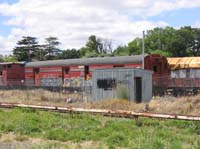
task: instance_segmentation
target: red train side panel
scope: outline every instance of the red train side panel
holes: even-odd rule
[[[0,63],[0,84],[1,86],[10,85],[20,85],[24,84],[25,76],[24,67],[24,63],[19,63],[15,62],[17,63],[7,62],[9,63]]]
[[[73,64],[70,64],[70,60],[52,61],[45,62],[33,63],[30,65],[26,66],[25,71],[25,78],[27,83],[32,84],[38,86],[48,86],[61,85],[68,86],[68,84],[75,84],[73,85],[79,84],[80,86],[80,80],[83,79],[87,80],[91,78],[92,72],[93,69],[104,68],[114,68],[118,67],[133,68],[141,68],[142,66],[142,56],[138,57],[134,56],[132,61],[129,56],[128,58],[129,58],[128,62],[126,58],[119,58],[119,62],[118,59],[110,57],[111,58],[105,59],[108,61],[106,62],[105,63],[104,58],[97,58],[96,61],[91,61],[91,59],[90,58],[82,60],[81,58],[80,62],[77,58]],[[158,55],[150,55],[145,57],[145,69],[154,70],[154,75],[161,75],[164,73],[168,73],[168,67],[166,59],[162,56]],[[83,60],[83,63],[79,63],[82,62]],[[99,60],[102,59],[102,61]],[[64,63],[66,62],[67,64]],[[57,64],[59,63],[60,65]]]

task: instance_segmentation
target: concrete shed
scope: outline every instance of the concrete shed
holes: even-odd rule
[[[93,101],[99,101],[97,100],[107,99],[126,98],[134,102],[148,102],[151,100],[152,96],[152,71],[136,68],[114,68],[112,69],[94,69],[92,72],[92,97]]]

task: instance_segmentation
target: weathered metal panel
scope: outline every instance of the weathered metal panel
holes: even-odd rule
[[[179,69],[177,70],[172,70],[171,73],[171,77],[174,78],[186,78],[187,75],[186,74],[187,70],[186,72],[186,69]]]
[[[150,71],[140,69],[128,68],[115,68],[113,69],[97,69],[92,71],[92,79],[93,91],[92,89],[93,100],[96,101],[103,99],[109,99],[120,98],[119,95],[118,95],[120,91],[124,90],[124,92],[127,92],[128,99],[131,101],[135,101],[136,94],[135,89],[135,78],[139,76],[142,80],[142,100],[143,102],[147,102],[151,99],[152,95],[152,72]],[[107,81],[111,81],[115,82],[114,86],[106,88],[107,87],[104,88],[98,87],[98,81],[102,81],[102,79],[105,83]]]
[[[25,83],[25,85],[30,86],[35,86],[34,79],[32,78],[26,78]]]
[[[62,86],[62,78],[41,78],[41,86]]]
[[[200,78],[200,69],[190,69],[190,78]]]

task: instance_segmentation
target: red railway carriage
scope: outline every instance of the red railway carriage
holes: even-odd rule
[[[133,68],[141,68],[142,66],[142,56],[140,55],[136,55],[134,56],[130,56],[108,57],[86,58],[80,59],[76,59],[58,60],[46,61],[30,62],[26,64],[25,69],[25,79],[28,84],[30,84],[38,86],[59,86],[61,85],[68,86],[68,84],[75,86],[79,86],[82,79],[88,80],[91,76],[91,70],[99,68],[114,68],[118,67]],[[146,69],[154,70],[154,75],[161,75],[165,69],[161,69],[161,66],[164,66],[163,62],[165,62],[164,57],[157,55],[150,55],[152,56],[147,56],[145,57],[145,61]]]
[[[174,58],[167,58],[170,69],[170,71],[169,75],[161,75],[163,76],[156,77],[156,82],[154,78],[153,86],[158,87],[158,90],[161,89],[162,94],[172,94],[176,96],[181,95],[186,95],[195,94],[199,92],[200,90],[200,57],[176,57]]]
[[[144,60],[144,69],[152,70],[154,73],[153,77],[168,75],[170,70],[170,68],[168,64],[168,62],[166,58],[166,57],[156,54],[152,54],[147,56],[146,56]]]
[[[3,62],[5,63],[0,63],[0,86],[18,85],[22,85],[24,82],[25,76],[24,67],[24,63],[22,62]]]
[[[183,92],[196,94],[197,93],[200,91],[200,57],[185,57],[181,58],[168,58],[168,63],[170,64],[171,70],[171,84],[168,86],[170,87],[177,90],[178,94],[180,94]]]

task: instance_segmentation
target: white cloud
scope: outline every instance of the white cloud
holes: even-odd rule
[[[200,28],[200,21],[196,21],[194,25],[192,25],[196,28]]]
[[[26,35],[38,37],[40,39],[50,36],[55,36],[59,38],[62,43],[62,48],[78,48],[84,45],[89,35],[94,34],[101,37],[112,39],[116,44],[125,44],[136,36],[140,36],[143,30],[150,29],[159,26],[165,26],[168,24],[161,21],[155,22],[147,21],[148,16],[153,16],[166,11],[183,8],[200,6],[200,0],[194,0],[192,2],[188,0],[73,0],[75,1],[67,0],[21,0],[15,4],[0,4],[0,14],[6,16],[10,17],[4,24],[11,26],[14,26],[11,31],[8,37],[0,37],[0,50],[3,49],[10,50],[21,37]],[[143,18],[140,20],[135,21],[135,16]]]

